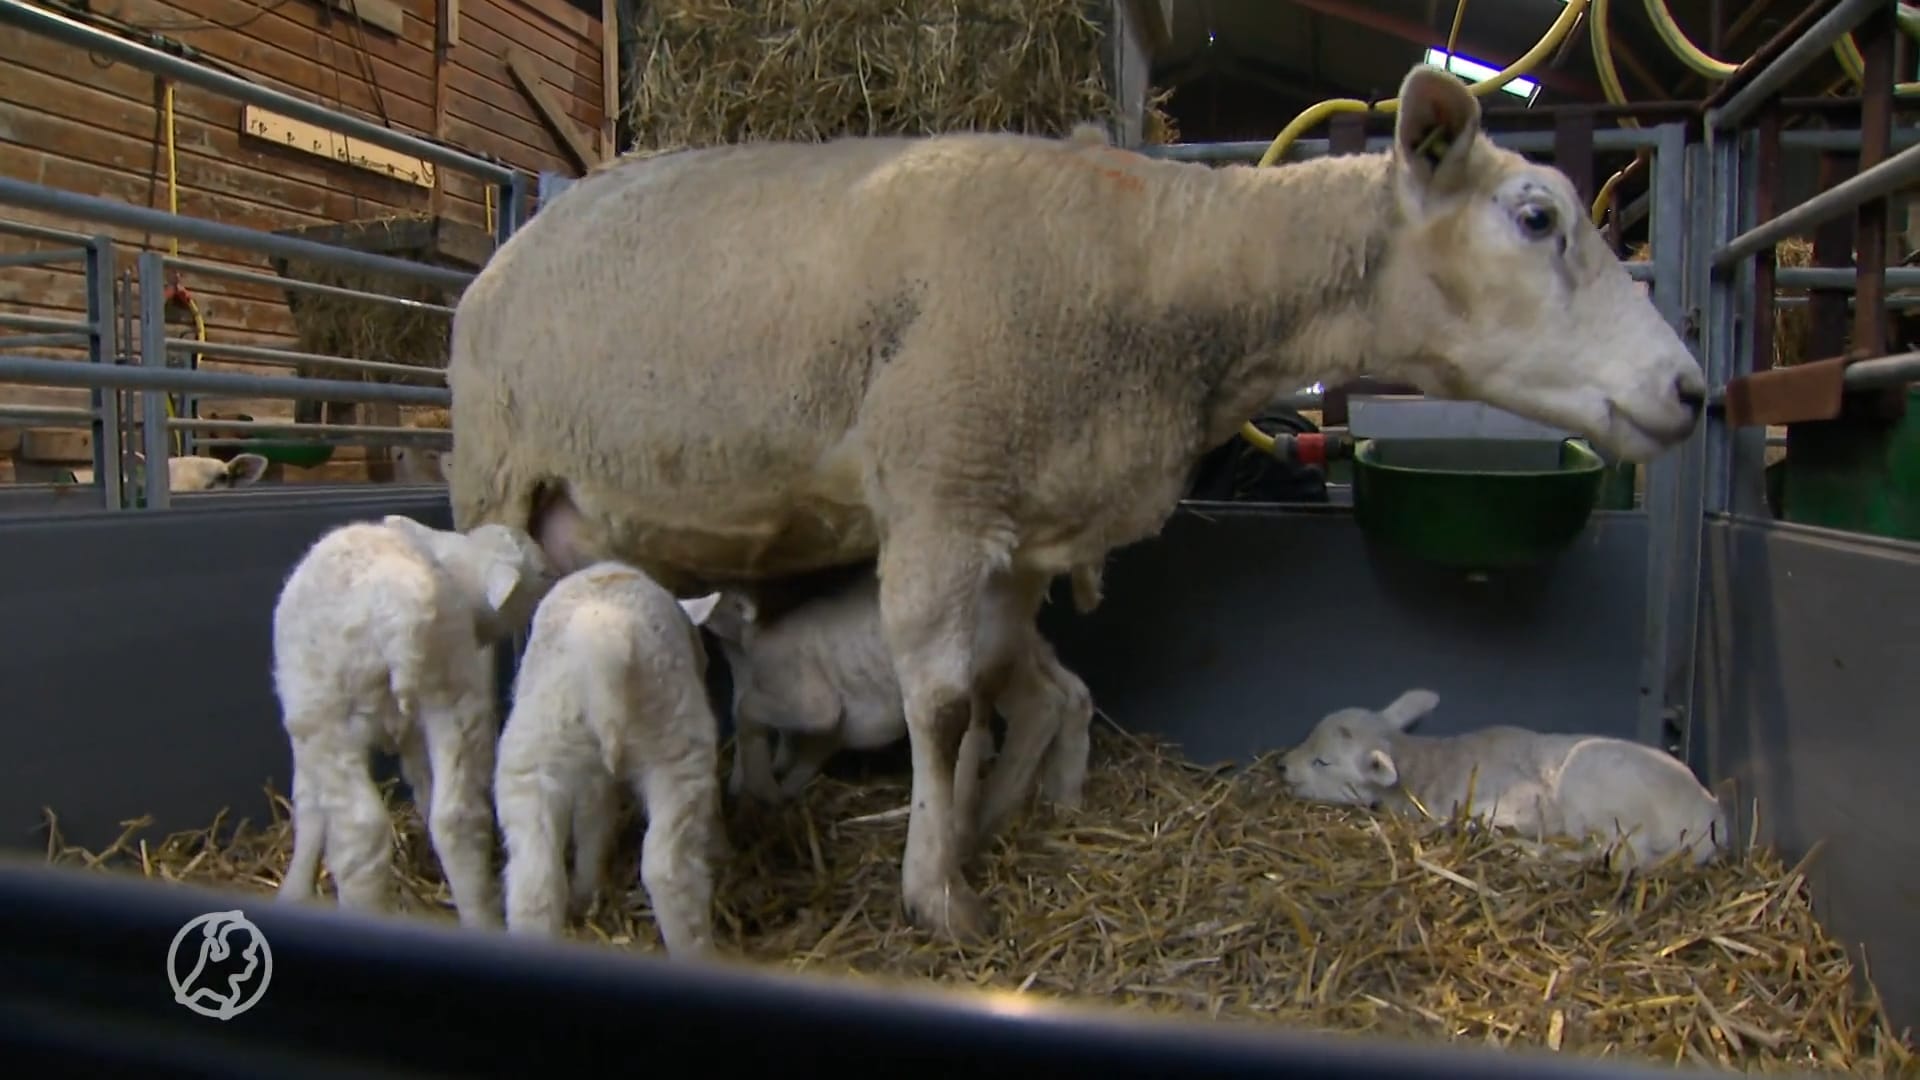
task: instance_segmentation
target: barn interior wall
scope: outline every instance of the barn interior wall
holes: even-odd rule
[[[429,135],[530,171],[574,169],[503,60],[510,45],[519,49],[573,124],[597,134],[604,114],[601,24],[566,0],[459,0],[459,40],[437,61],[439,0],[393,0],[403,15],[399,35],[355,20],[318,0],[117,0],[92,10],[196,49],[202,61],[265,85],[408,133]],[[159,209],[168,208],[168,167],[160,78],[8,26],[0,29],[0,55],[8,107],[0,116],[0,175]],[[242,104],[193,86],[175,86],[175,160],[180,214],[263,230],[433,212],[482,228],[488,213],[478,179],[439,169],[442,193],[242,134]],[[212,342],[286,346],[295,332],[281,289],[186,275]],[[0,310],[52,318],[83,317],[86,293],[78,265],[0,269]],[[0,428],[0,482],[10,478],[14,454],[82,464],[91,458],[87,435],[79,430]],[[165,251],[166,238],[0,207],[0,218],[111,236],[119,243],[122,270],[142,246]],[[83,407],[85,391],[0,385],[0,403]],[[181,255],[272,274],[272,267],[258,254],[183,241]],[[227,398],[209,402],[210,411],[269,419],[291,417],[291,402]],[[358,448],[346,447],[311,477],[289,468],[288,480],[359,476]],[[200,363],[207,369],[274,373],[277,369],[208,357]],[[0,252],[35,246],[0,235]],[[73,350],[45,349],[37,355],[74,356]],[[178,333],[192,331],[183,312]]]

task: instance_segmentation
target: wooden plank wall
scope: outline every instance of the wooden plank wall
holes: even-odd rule
[[[451,144],[528,169],[573,171],[561,148],[508,72],[503,58],[510,43],[531,56],[547,89],[584,130],[598,134],[606,117],[603,23],[566,0],[458,0],[458,41],[441,51],[441,14],[449,0],[392,0],[404,13],[398,36],[315,0],[98,0],[91,9],[189,46],[211,64],[282,91],[415,134],[436,133]],[[0,28],[0,70],[6,71],[6,108],[0,111],[0,175],[164,210],[167,205],[167,169],[160,80],[151,74],[11,28]],[[431,210],[480,227],[488,220],[481,182],[443,168],[435,191],[240,135],[242,104],[190,86],[176,85],[174,106],[179,212],[262,230]],[[281,290],[190,276],[182,280],[196,295],[211,341],[287,345],[293,330]],[[0,268],[0,310],[65,319],[84,315],[83,279],[76,265],[59,268]],[[0,218],[84,232],[106,232],[122,244],[120,265],[129,271],[142,244],[165,251],[167,240],[0,206]],[[84,392],[0,385],[0,403],[84,405]],[[272,273],[264,256],[182,241],[181,255]],[[214,412],[245,412],[259,419],[291,417],[291,402],[225,400],[205,406]],[[356,449],[344,447],[326,471],[330,479],[363,474]],[[0,427],[0,463],[15,456],[21,429]],[[75,436],[35,431],[36,445],[85,447]],[[206,358],[206,369],[272,370]],[[0,252],[42,246],[0,235]]]

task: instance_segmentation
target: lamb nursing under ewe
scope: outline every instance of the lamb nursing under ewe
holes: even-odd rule
[[[750,596],[726,591],[705,626],[720,642],[733,678],[733,716],[736,734],[730,790],[772,802],[793,797],[839,749],[871,750],[886,746],[907,735],[904,702],[882,627],[878,582],[870,570],[771,619],[760,619]],[[994,703],[1007,722],[1007,742],[977,799],[973,787],[991,741],[987,727],[970,725],[960,747],[955,782],[967,789],[955,797],[965,825],[983,836],[994,833],[1027,795],[1038,771],[1044,797],[1062,806],[1079,806],[1086,770],[1093,700],[1084,683],[1058,661],[1049,644],[1029,622],[1027,639]],[[768,741],[777,729],[787,750],[786,773],[776,782]]]
[[[486,525],[461,533],[433,529],[402,515],[337,527],[321,537],[290,573],[273,613],[273,677],[293,755],[293,852],[278,895],[292,900],[312,896],[323,853],[345,907],[384,911],[391,907],[391,821],[370,772],[373,750],[398,753],[402,773],[424,818],[463,925],[492,926],[501,923],[498,883],[492,868],[493,814],[490,791],[497,740],[490,647],[523,628],[550,582],[544,555],[526,534],[506,526]]]
[[[1351,707],[1328,714],[1302,743],[1283,756],[1283,777],[1296,796],[1329,803],[1375,807],[1449,817],[1463,808],[1491,827],[1599,843],[1613,866],[1644,870],[1683,850],[1695,866],[1715,858],[1730,842],[1729,825],[1722,806],[1685,765],[1654,747],[1615,738],[1540,733],[1513,726],[1492,726],[1449,737],[1411,735],[1407,730],[1439,704],[1437,693],[1413,688],[1380,711]]]
[[[988,931],[987,911],[961,871],[965,835],[953,822],[958,745],[1018,661],[1048,582],[1161,530],[1196,462],[1284,389],[1366,373],[1443,397],[1476,399],[1584,436],[1627,461],[1645,462],[1689,436],[1705,403],[1702,370],[1596,231],[1565,174],[1497,147],[1480,132],[1480,106],[1457,77],[1422,64],[1402,82],[1391,149],[1266,168],[1153,160],[1088,139],[979,133],[715,146],[621,161],[586,175],[503,244],[457,302],[448,369],[459,461],[449,488],[457,528],[499,523],[528,530],[563,572],[618,558],[683,597],[877,560],[881,623],[903,694],[914,771],[901,886],[910,918],[960,940]]]

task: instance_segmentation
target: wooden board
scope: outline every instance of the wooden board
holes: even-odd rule
[[[404,23],[403,9],[391,0],[331,0],[331,7],[349,15],[357,15],[367,26],[377,28],[395,36],[402,35]]]
[[[567,115],[564,108],[540,79],[532,57],[518,46],[508,46],[503,57],[510,74],[535,107],[546,125],[582,175],[599,160],[591,139]]]
[[[275,113],[249,103],[242,111],[242,132],[247,135],[314,155],[330,159],[430,190],[435,186],[435,167],[433,163],[337,134],[319,126]]]

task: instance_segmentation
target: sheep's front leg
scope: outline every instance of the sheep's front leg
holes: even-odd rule
[[[494,840],[490,793],[495,769],[496,744],[490,697],[479,689],[462,689],[449,696],[436,695],[422,702],[421,718],[434,780],[427,829],[447,880],[462,925],[492,929],[503,924],[498,883],[490,866]]]
[[[983,665],[976,651],[983,600],[991,578],[975,544],[956,534],[948,522],[895,523],[880,558],[880,604],[884,629],[902,691],[912,758],[910,808],[902,873],[903,899],[912,922],[961,942],[981,941],[990,930],[988,915],[979,895],[963,880],[959,833],[955,826],[955,777],[959,747],[978,709]]]

